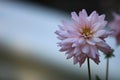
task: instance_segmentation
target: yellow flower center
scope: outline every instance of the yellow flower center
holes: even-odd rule
[[[86,27],[82,29],[82,35],[86,38],[90,38],[92,35],[91,29],[87,27]]]

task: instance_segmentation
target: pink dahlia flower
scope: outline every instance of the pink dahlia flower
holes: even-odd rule
[[[120,45],[120,15],[119,15],[115,13],[113,13],[113,17],[114,17],[113,21],[111,21],[108,25],[114,32],[113,33],[113,37],[117,38],[116,39],[117,45]]]
[[[111,48],[105,41],[104,38],[105,38],[111,33],[107,31],[103,28],[106,26],[107,22],[107,21],[104,20],[105,16],[106,15],[100,15],[99,17],[98,13],[95,12],[97,11],[93,11],[88,17],[86,10],[84,9],[78,13],[80,14],[78,15],[74,12],[71,13],[72,17],[72,24],[67,24],[66,22],[62,22],[62,25],[59,25],[59,31],[58,29],[55,33],[58,35],[58,39],[59,39],[62,41],[57,44],[61,47],[60,51],[63,52],[65,52],[67,55],[67,59],[72,58],[73,56],[73,60],[74,64],[79,63],[80,65],[81,66],[85,61],[87,57],[91,58],[94,62],[98,64],[100,62],[99,57],[99,52],[98,52],[99,50],[105,53],[105,54],[109,54],[112,53],[113,50]]]

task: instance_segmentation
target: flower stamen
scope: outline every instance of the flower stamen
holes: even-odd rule
[[[82,29],[82,34],[84,38],[90,38],[92,35],[91,29],[88,27],[86,27]]]

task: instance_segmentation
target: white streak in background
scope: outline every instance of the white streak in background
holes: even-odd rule
[[[58,24],[62,23],[59,21],[63,20],[68,19],[68,16],[64,13],[48,8],[42,6],[40,7],[29,5],[20,4],[16,3],[0,3],[0,40],[5,39],[4,42],[9,45],[16,49],[24,50],[33,52],[35,53],[27,54],[28,56],[30,55],[34,56],[37,60],[42,60],[48,63],[53,64],[57,67],[66,69],[66,71],[69,70],[71,70],[71,72],[75,72],[77,74],[83,73],[83,72],[87,73],[87,68],[86,63],[81,67],[83,68],[79,68],[79,65],[73,65],[72,60],[66,60],[64,54],[58,51],[60,49],[57,46],[58,39],[57,39],[55,34],[54,33],[58,25]],[[120,79],[120,75],[119,77],[120,71],[119,67],[120,65],[120,51],[119,53],[120,47],[116,49],[115,44],[115,42],[112,38],[108,38],[107,40],[110,45],[117,50],[115,51],[115,55],[116,57],[111,59],[110,62],[110,78],[108,78],[112,80],[115,79]],[[105,66],[106,60],[105,60],[103,55],[101,55],[100,59],[101,61],[99,65],[97,65],[91,61],[91,66],[93,74],[97,74],[97,75],[101,74],[101,76],[105,76]]]

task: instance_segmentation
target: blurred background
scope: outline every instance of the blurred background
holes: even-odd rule
[[[59,48],[56,43],[59,41],[54,33],[58,28],[57,25],[61,24],[61,20],[65,20],[70,21],[70,12],[74,11],[78,12],[82,10],[82,9],[86,9],[89,15],[93,10],[95,10],[100,14],[106,14],[106,18],[109,22],[112,18],[111,14],[114,10],[114,12],[120,13],[120,0],[41,0],[37,1],[33,0],[20,1],[4,0],[6,1],[1,0],[0,3],[0,80],[87,80],[87,68],[86,61],[81,68],[79,65],[73,65],[72,59],[66,61],[66,57],[64,53],[60,52],[59,53]],[[113,48],[115,49],[115,57],[110,60],[110,69],[109,80],[120,80],[120,75],[119,77],[120,71],[119,67],[120,65],[120,47],[116,47],[115,42],[116,41],[112,38],[110,37],[106,39],[107,43]],[[105,69],[106,61],[102,52],[100,57],[101,63],[97,66],[92,60],[91,63],[92,76],[93,80],[95,80],[95,76],[98,75],[103,80],[105,79]]]

